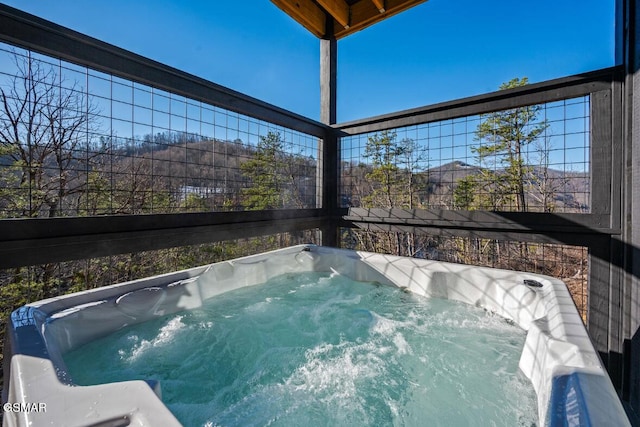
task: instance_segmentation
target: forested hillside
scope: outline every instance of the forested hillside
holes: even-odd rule
[[[124,137],[107,126],[116,120],[105,116],[76,82],[64,83],[50,68],[30,58],[15,57],[17,74],[0,83],[0,218],[48,218],[72,216],[131,215],[225,211],[315,208],[318,180],[317,145],[295,144],[289,132],[269,129],[251,134],[251,138],[230,140],[181,131],[170,130]],[[340,163],[340,194],[335,195],[342,207],[478,211],[555,212],[589,212],[589,172],[554,169],[549,163],[545,144],[539,144],[549,124],[539,117],[538,105],[487,114],[477,128],[471,158],[434,165],[425,144],[409,138],[399,139],[393,130],[370,134],[358,156]],[[4,270],[0,271],[0,318],[4,323],[12,309],[35,300],[213,262],[293,244],[317,241],[315,229],[299,233],[286,233],[250,239]],[[411,230],[404,233],[353,229],[341,230],[342,246],[363,250],[546,273],[583,286],[586,282],[586,252],[581,248],[473,238]],[[513,79],[503,89],[526,84],[526,79]],[[578,307],[585,307],[584,291],[577,290],[573,295],[583,295]]]

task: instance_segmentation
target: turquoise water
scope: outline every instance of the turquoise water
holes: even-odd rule
[[[525,339],[525,332],[504,319],[479,308],[447,300],[418,297],[393,287],[352,281],[342,276],[323,273],[306,273],[280,276],[263,285],[228,292],[210,300],[200,309],[182,312],[123,329],[66,354],[64,358],[74,382],[81,385],[136,379],[160,380],[164,403],[185,426],[336,426],[340,425],[375,426],[531,426],[537,423],[536,396],[529,381],[519,372],[518,361]]]

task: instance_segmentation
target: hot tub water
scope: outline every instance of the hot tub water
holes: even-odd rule
[[[536,395],[530,383],[519,371],[518,362],[525,339],[525,332],[503,318],[479,308],[446,299],[420,297],[390,286],[353,281],[341,275],[311,272],[280,275],[263,285],[237,289],[207,300],[201,308],[177,313],[128,327],[67,353],[63,358],[75,384],[86,385],[135,379],[160,380],[163,401],[185,426],[220,425],[425,425],[478,425],[531,426],[537,423]]]

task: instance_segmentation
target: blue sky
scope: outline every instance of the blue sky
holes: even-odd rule
[[[527,1],[499,0],[432,0],[338,42],[338,123],[493,91],[503,82],[515,77],[528,77],[531,83],[614,65],[614,0],[547,0]],[[108,1],[52,0],[11,0],[4,3],[129,50],[314,119],[319,119],[319,41],[267,0],[251,0],[247,2],[162,0]]]

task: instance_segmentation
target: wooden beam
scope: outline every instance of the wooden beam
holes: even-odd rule
[[[602,236],[592,234],[588,235],[553,233],[542,234],[530,233],[524,233],[515,231],[472,228],[445,228],[428,225],[405,225],[381,223],[363,222],[341,220],[338,226],[345,228],[354,228],[359,230],[375,232],[409,233],[424,234],[429,236],[456,237],[490,239],[505,241],[513,241],[533,243],[546,243],[589,247],[598,245],[602,239]]]
[[[385,5],[383,0],[371,0],[378,9],[380,13],[384,13],[385,11]]]
[[[35,51],[99,71],[160,89],[265,121],[320,137],[324,136],[325,126],[312,120],[185,72],[125,50],[0,3],[0,41]]]
[[[496,91],[491,93],[416,108],[339,124],[334,127],[345,134],[352,135],[421,124],[443,120],[447,120],[525,106],[551,102],[583,96],[602,91],[611,91],[611,82],[620,79],[622,68],[619,66],[528,85],[513,89]],[[597,140],[606,140],[600,136]]]
[[[555,235],[574,235],[583,236],[589,234],[604,236],[620,234],[621,230],[609,227],[609,215],[562,213],[553,214],[534,212],[503,212],[448,210],[438,209],[370,208],[359,208],[351,207],[342,219],[356,223],[371,223],[447,229],[461,229],[494,231],[526,234],[527,233]]]
[[[325,216],[325,212],[320,209],[285,209],[268,211],[221,212],[114,216],[23,219],[0,219],[0,269],[97,257],[238,239],[278,233],[323,228],[333,219]]]
[[[326,35],[326,13],[311,0],[271,0],[274,4],[297,21],[320,39]]]
[[[319,38],[329,38],[334,37],[338,39],[358,31],[419,4],[423,3],[428,0],[365,0],[356,2],[350,5],[346,0],[270,0],[277,6]],[[328,29],[328,23],[335,21],[335,26],[332,31]]]
[[[343,0],[316,0],[318,4],[328,12],[340,25],[346,29],[350,27],[350,9],[348,4]]]
[[[386,0],[386,5],[384,13],[380,13],[380,9],[376,3],[383,3],[379,1],[374,2],[370,1],[361,1],[356,3],[351,6],[351,21],[349,29],[336,29],[335,34],[336,40],[361,30],[367,27],[417,5],[423,3],[428,0]]]
[[[337,41],[333,38],[320,40],[320,78],[321,100],[321,121],[327,125],[332,125],[336,123],[337,117]]]

